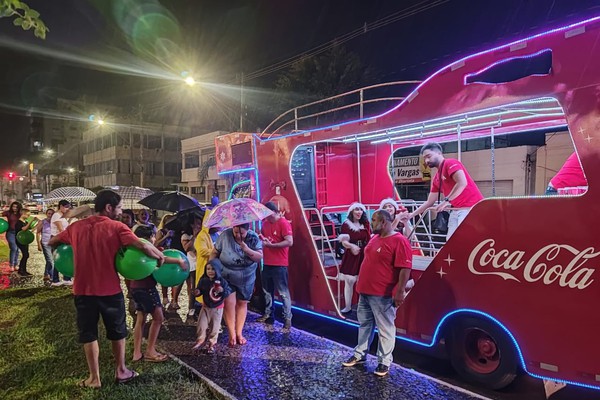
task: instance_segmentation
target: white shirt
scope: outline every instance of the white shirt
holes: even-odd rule
[[[61,224],[64,231],[67,228],[69,224],[67,220],[63,217],[63,214],[59,211],[58,211],[53,214],[51,221],[51,236],[57,236],[60,232],[55,223],[55,222],[59,222],[60,226]]]

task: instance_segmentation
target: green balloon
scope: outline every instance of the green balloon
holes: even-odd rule
[[[61,273],[66,276],[70,277],[74,277],[74,258],[72,246],[65,244],[60,244],[54,252],[54,267]]]
[[[34,235],[31,231],[27,230],[28,231],[21,231],[16,234],[16,238],[19,243],[23,245],[28,245],[34,241]]]
[[[4,219],[0,218],[0,234],[3,233],[4,233],[8,230],[9,226],[8,222]]]
[[[183,270],[178,264],[169,264],[165,263],[153,272],[154,279],[161,285],[166,287],[177,286],[183,283],[188,277],[190,273],[189,261],[186,255],[181,251],[174,249],[168,249],[163,251],[163,254],[168,257],[184,259],[187,265],[187,269]]]
[[[39,219],[37,217],[31,216],[24,221],[28,223],[32,222],[29,229],[34,229],[37,225],[39,223]]]
[[[156,268],[158,264],[157,260],[146,255],[143,251],[132,246],[128,246],[128,247],[120,249],[117,253],[115,261],[117,272],[127,279],[134,280],[141,280],[151,275]]]

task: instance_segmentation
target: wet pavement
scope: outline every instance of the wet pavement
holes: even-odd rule
[[[352,354],[352,349],[338,343],[295,329],[288,332],[284,331],[281,324],[267,325],[256,322],[257,314],[249,313],[245,331],[248,345],[231,348],[227,347],[227,333],[220,335],[216,353],[211,355],[194,352],[191,348],[195,340],[195,326],[172,323],[164,327],[159,338],[162,347],[191,367],[204,377],[225,390],[231,397],[241,399],[363,399],[367,398],[382,399],[466,399],[483,398],[475,394],[469,394],[394,364],[387,377],[381,378],[372,374],[377,362],[375,357],[369,356],[366,366],[343,368],[340,363]]]

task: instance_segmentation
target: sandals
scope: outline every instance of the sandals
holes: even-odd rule
[[[152,357],[148,356],[144,356],[143,359],[146,363],[147,362],[159,363],[167,361],[169,359],[168,355],[164,354],[156,354],[158,355]]]
[[[86,384],[86,379],[83,379],[77,383],[77,386],[81,388],[95,389],[99,389],[102,387],[100,386],[94,386]]]
[[[120,378],[116,377],[115,380],[115,384],[124,384],[129,382],[139,376],[139,375],[140,374],[135,371],[131,370],[130,372],[131,372],[130,376],[129,376],[125,378]]]

